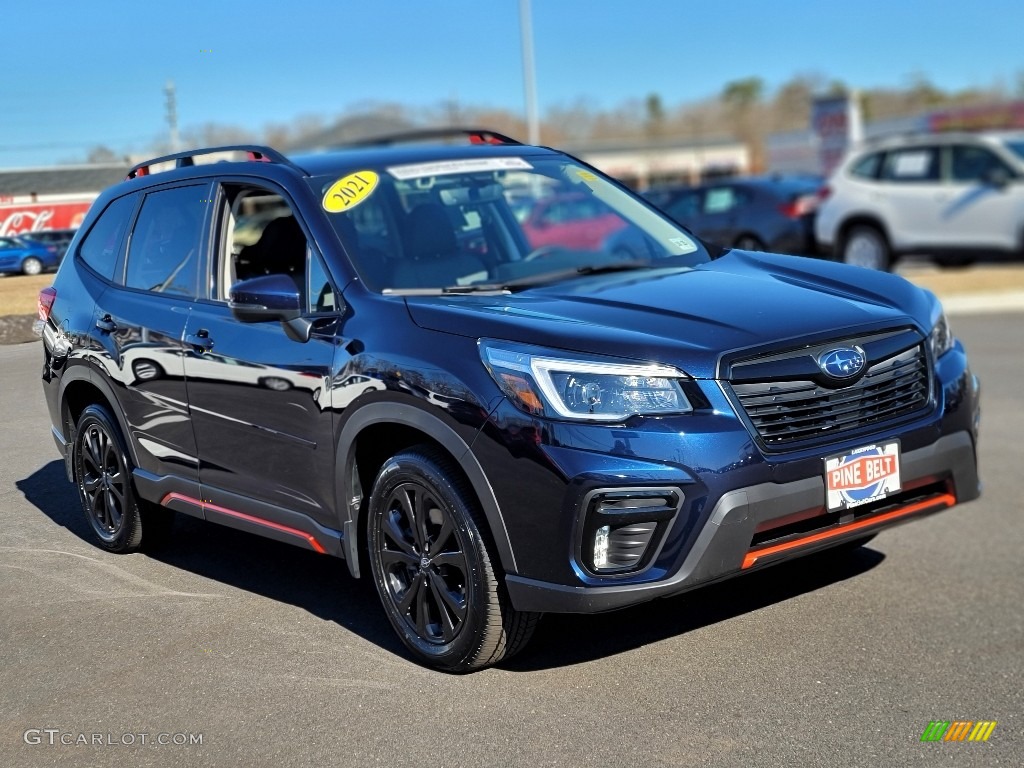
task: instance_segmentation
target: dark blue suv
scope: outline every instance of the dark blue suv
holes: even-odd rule
[[[825,548],[854,548],[883,528],[977,498],[978,384],[935,296],[893,275],[793,257],[711,248],[601,172],[566,154],[475,129],[453,144],[423,136],[290,159],[264,146],[207,149],[150,160],[97,199],[40,306],[45,362],[42,376],[57,445],[99,545],[119,553],[164,543],[179,512],[345,559],[352,575],[372,578],[390,622],[413,655],[438,668],[463,672],[497,662],[523,647],[543,612],[600,612],[674,594]],[[516,214],[524,202],[590,196],[619,219],[613,243],[531,242]]]

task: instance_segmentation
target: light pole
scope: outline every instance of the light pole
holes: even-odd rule
[[[519,0],[523,74],[528,132],[528,140],[530,144],[537,145],[540,141],[537,108],[535,75],[530,4],[530,0]]]

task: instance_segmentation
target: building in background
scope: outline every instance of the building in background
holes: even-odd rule
[[[0,236],[56,229],[77,229],[94,199],[103,189],[124,179],[129,169],[125,164],[109,165],[57,166],[47,168],[0,170]]]

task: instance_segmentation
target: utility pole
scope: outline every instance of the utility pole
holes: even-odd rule
[[[537,145],[540,141],[537,108],[536,90],[530,0],[519,0],[523,73],[528,131],[528,140],[530,144]]]
[[[176,95],[175,86],[173,80],[168,80],[164,90],[166,95],[166,115],[170,133],[170,144],[172,153],[179,151],[180,145],[178,130],[176,107]]]

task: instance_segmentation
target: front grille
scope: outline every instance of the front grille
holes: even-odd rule
[[[853,384],[830,389],[812,380],[746,382],[732,384],[732,389],[761,439],[768,445],[779,446],[819,437],[831,437],[863,427],[901,418],[923,408],[928,402],[929,379],[924,346],[920,344],[872,363],[865,374]]]

